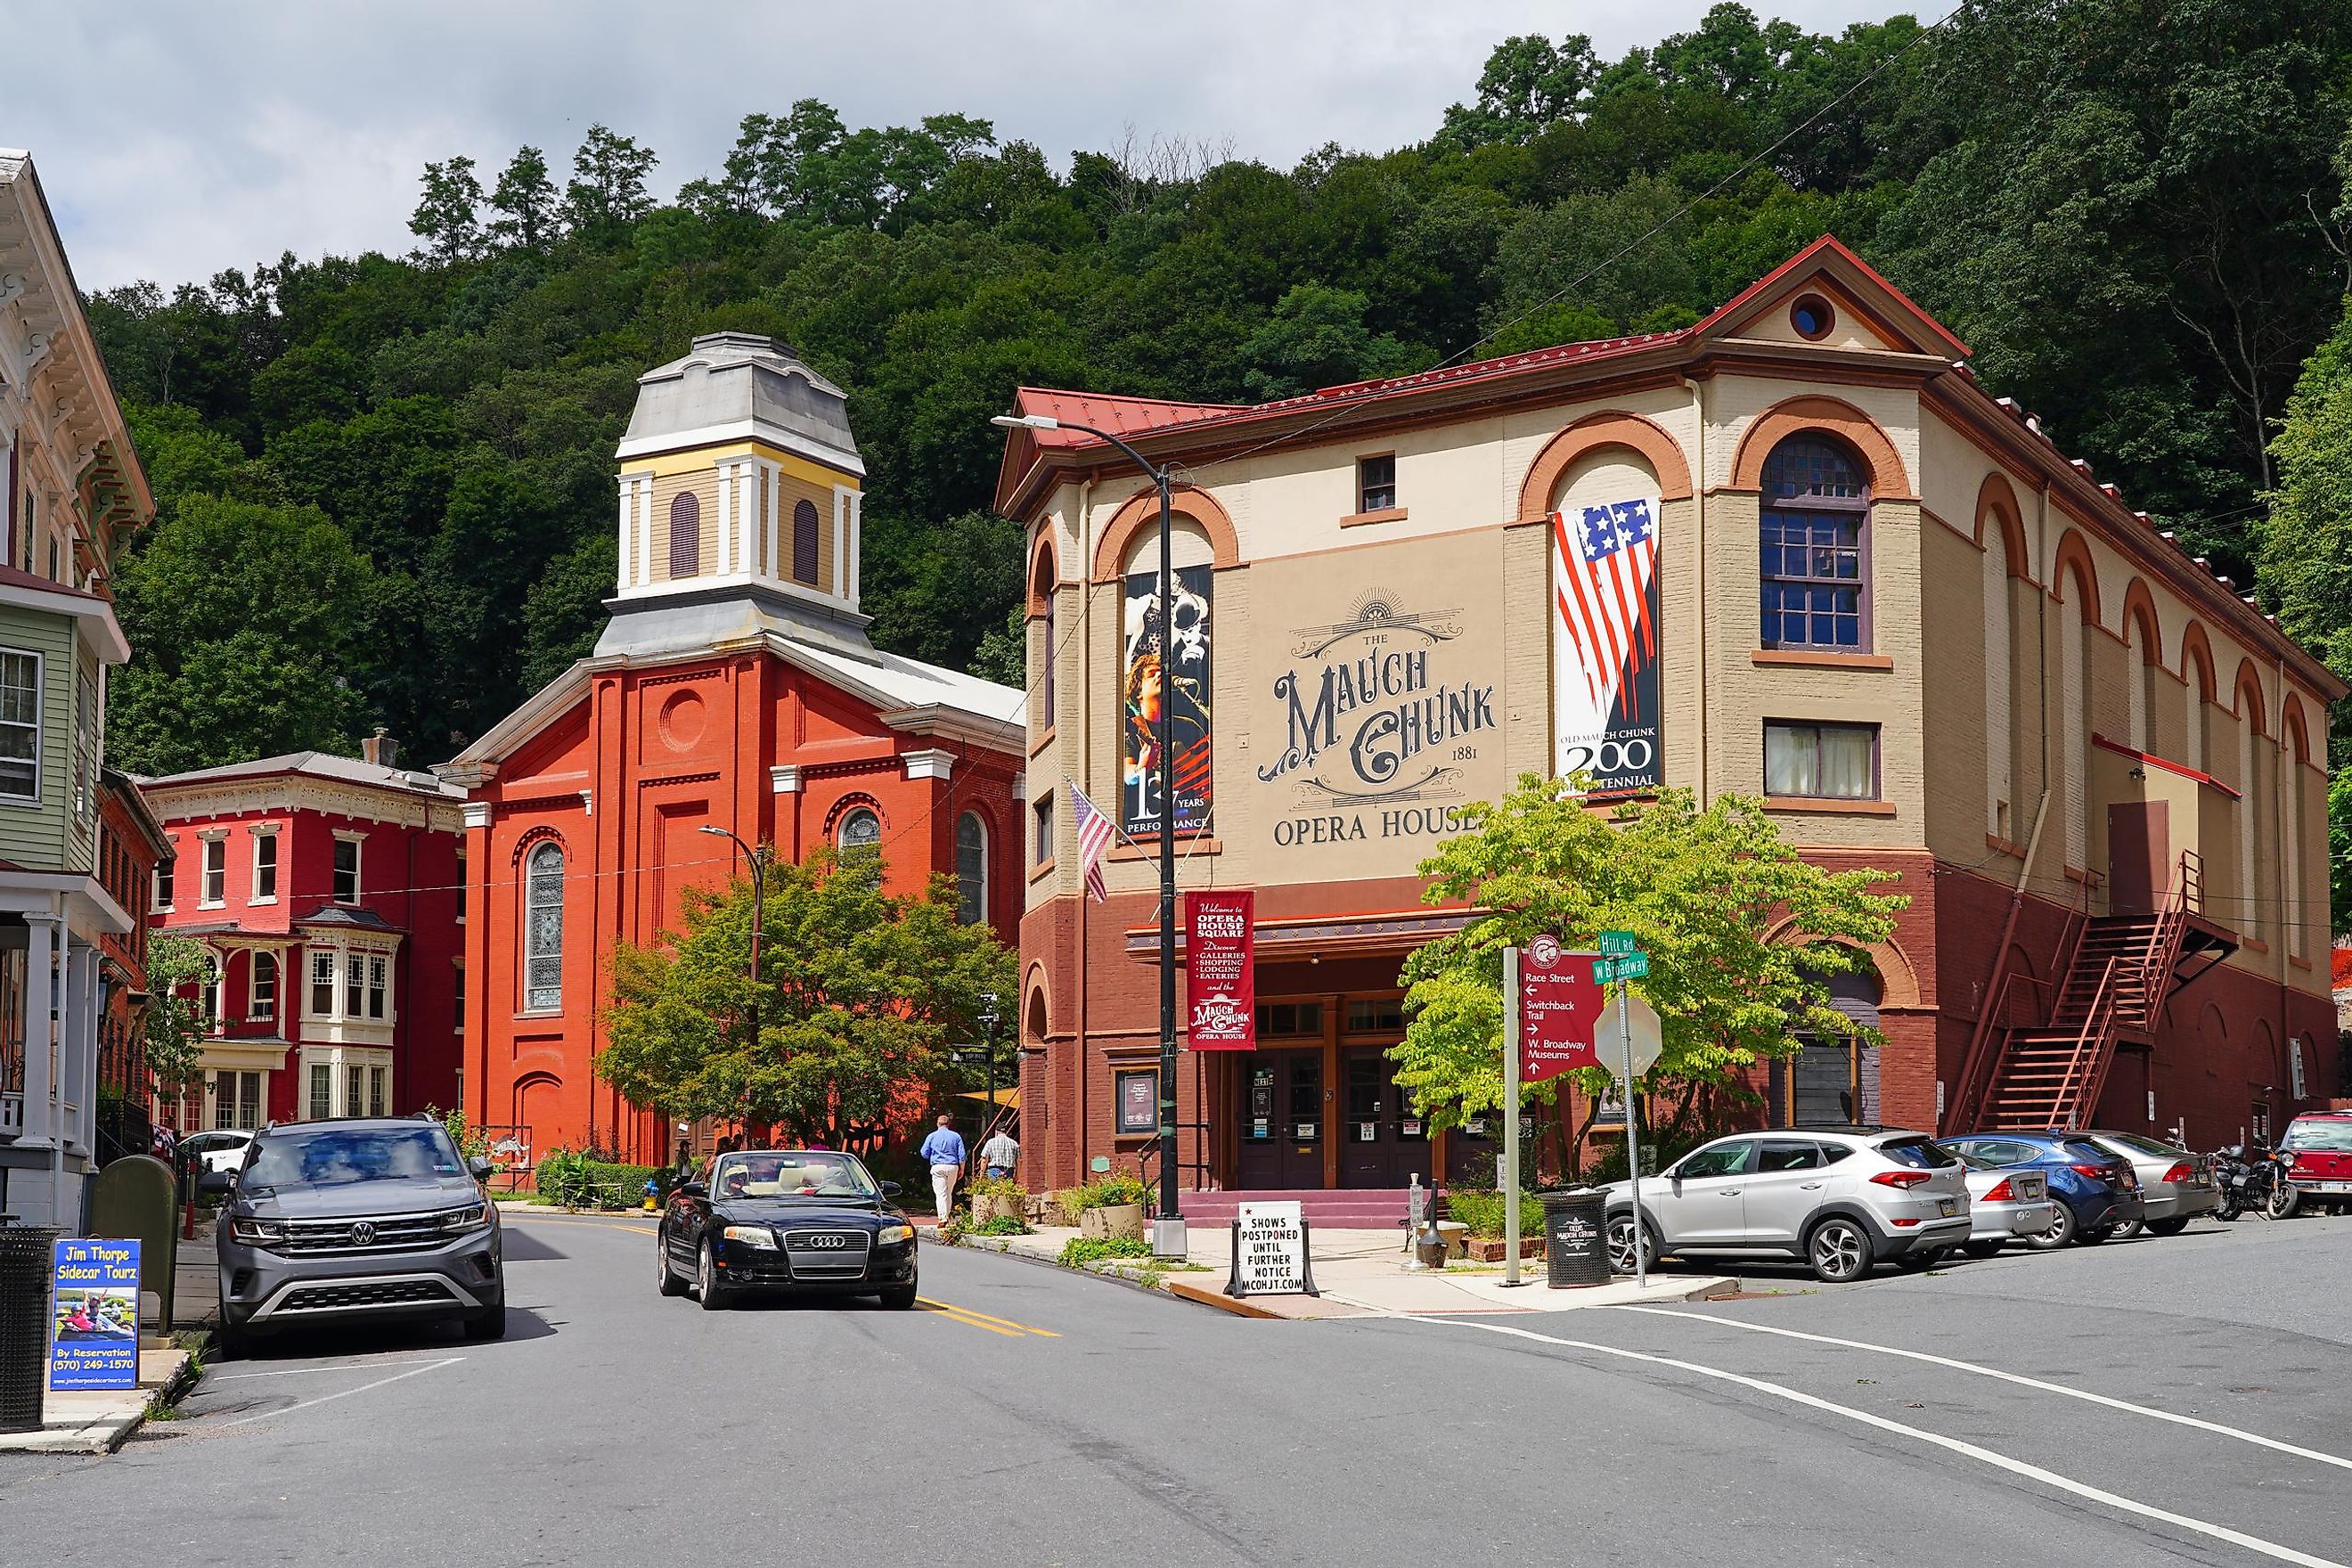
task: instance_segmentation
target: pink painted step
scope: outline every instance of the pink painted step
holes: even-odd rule
[[[1228,1190],[1207,1192],[1186,1192],[1180,1194],[1180,1212],[1188,1224],[1228,1226],[1236,1215],[1240,1203],[1296,1201],[1300,1204],[1302,1215],[1311,1225],[1322,1228],[1392,1228],[1401,1225],[1406,1211],[1406,1188],[1381,1189]]]

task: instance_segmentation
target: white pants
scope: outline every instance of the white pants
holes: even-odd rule
[[[933,1164],[930,1169],[937,1215],[943,1223],[951,1212],[954,1190],[961,1169],[955,1164]]]

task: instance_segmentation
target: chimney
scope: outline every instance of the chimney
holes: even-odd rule
[[[389,736],[386,726],[377,725],[373,735],[363,739],[362,742],[362,759],[369,763],[388,768],[395,768],[399,743]]]

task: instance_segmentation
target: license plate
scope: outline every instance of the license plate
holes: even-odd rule
[[[2352,1182],[2339,1181],[2324,1181],[2309,1184],[2320,1192],[2333,1194],[2352,1193]]]
[[[1942,1198],[1938,1202],[1939,1215],[1944,1217],[1955,1216],[1958,1211],[1957,1200],[1952,1198]]]

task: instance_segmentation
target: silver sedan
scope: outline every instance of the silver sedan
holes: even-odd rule
[[[2132,1163],[2142,1189],[2145,1210],[2142,1222],[2147,1231],[2161,1237],[2179,1234],[2193,1217],[2212,1213],[2220,1205],[2221,1194],[2210,1156],[2193,1154],[2176,1146],[2139,1134],[2094,1131],[2065,1134],[2087,1142]],[[2137,1233],[2138,1226],[2127,1221],[2116,1229],[2116,1237],[2123,1240]]]
[[[1971,1257],[1990,1258],[2012,1241],[2024,1242],[2049,1232],[2057,1222],[2056,1203],[2049,1198],[2046,1178],[2040,1171],[1998,1164],[1966,1151],[1956,1151],[1968,1166],[1964,1175],[1969,1194],[1970,1235],[1963,1248]]]

